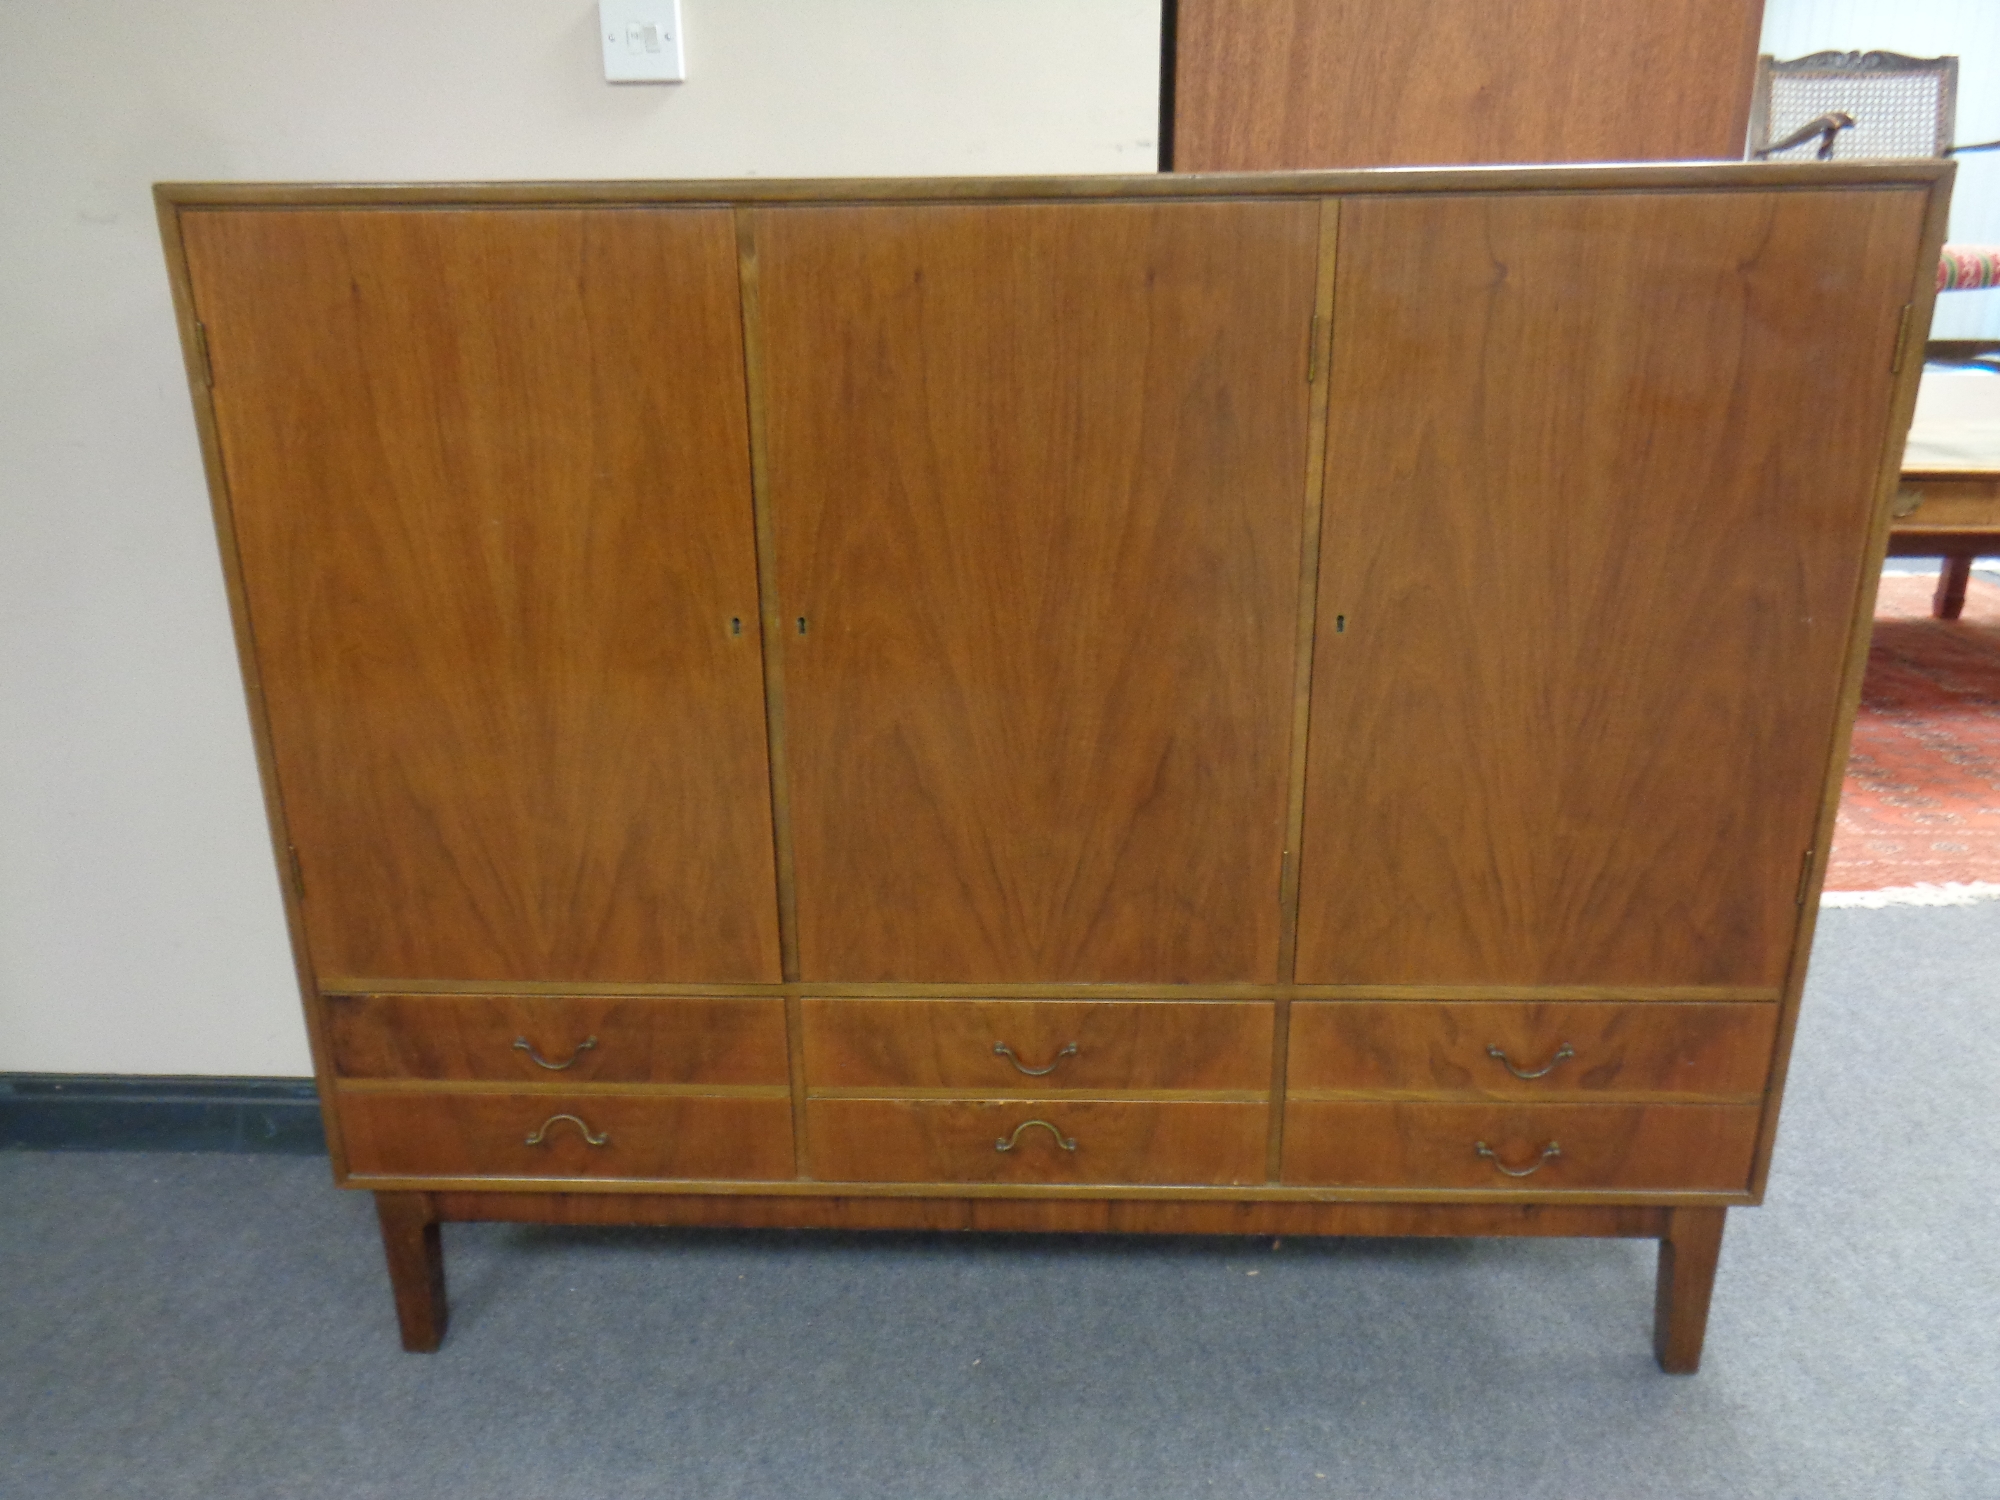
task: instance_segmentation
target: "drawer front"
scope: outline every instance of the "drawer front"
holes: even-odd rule
[[[1269,1092],[1272,1062],[1273,1006],[1268,1002],[922,999],[807,999],[803,1003],[805,1072],[808,1088],[941,1088],[967,1091],[1177,1089]]]
[[[1224,1102],[1120,1102],[1097,1100],[1011,1098],[982,1100],[812,1100],[806,1106],[812,1177],[830,1181],[1058,1184],[1250,1184],[1265,1181],[1266,1105]]]
[[[1761,1110],[1756,1105],[1441,1104],[1294,1101],[1286,1107],[1282,1182],[1292,1186],[1506,1190],[1533,1193],[1611,1189],[1634,1191],[1746,1191]]]
[[[1893,528],[1897,534],[1914,534],[1932,530],[2000,528],[2000,481],[1985,479],[1944,480],[1905,475],[1898,498],[1899,506],[1913,495],[1919,499],[1916,509],[1900,517]]]
[[[1523,1098],[1580,1093],[1681,1098],[1729,1095],[1742,1102],[1761,1095],[1767,1079],[1778,1022],[1776,1006],[1764,1004],[1685,1003],[1393,1002],[1298,1002],[1292,1006],[1287,1088],[1398,1093],[1460,1093]]]
[[[339,1077],[486,1081],[786,1085],[789,1080],[783,1000],[777,998],[575,997],[380,994],[331,996],[325,1000],[335,1072]]]
[[[365,1175],[778,1180],[795,1174],[790,1105],[786,1098],[658,1097],[604,1094],[342,1091],[337,1104],[351,1173]]]

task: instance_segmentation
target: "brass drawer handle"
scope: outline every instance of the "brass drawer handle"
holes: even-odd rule
[[[584,1052],[596,1048],[599,1039],[592,1035],[576,1046],[567,1060],[560,1062],[552,1062],[541,1056],[528,1039],[523,1036],[516,1038],[512,1044],[513,1049],[525,1052],[538,1067],[554,1071],[566,1070],[574,1065]]]
[[[585,1142],[592,1147],[608,1144],[608,1133],[593,1133],[587,1124],[577,1115],[566,1113],[557,1113],[546,1120],[526,1138],[525,1145],[534,1146],[545,1144],[551,1128],[560,1122],[567,1121],[575,1125],[581,1133]]]
[[[1500,1061],[1514,1077],[1524,1080],[1538,1079],[1548,1075],[1561,1063],[1576,1056],[1573,1048],[1564,1042],[1543,1067],[1528,1072],[1516,1067],[1499,1045],[1493,1044],[1486,1049],[1488,1055]]]
[[[1063,1058],[1080,1054],[1077,1043],[1072,1042],[1060,1050],[1049,1064],[1040,1068],[1026,1067],[1004,1042],[995,1042],[993,1049],[995,1055],[1006,1057],[1021,1074],[1039,1077],[1052,1073]]]
[[[1031,1119],[1017,1126],[1010,1137],[996,1139],[996,1152],[1008,1152],[1014,1150],[1023,1132],[1032,1127],[1039,1126],[1052,1134],[1059,1148],[1066,1152],[1075,1152],[1079,1143],[1073,1138],[1067,1138],[1052,1123],[1039,1119]]]
[[[1488,1159],[1498,1171],[1511,1178],[1524,1178],[1534,1174],[1550,1161],[1560,1157],[1562,1153],[1558,1142],[1551,1141],[1543,1148],[1537,1160],[1527,1168],[1515,1169],[1507,1166],[1486,1142],[1482,1140],[1475,1143],[1475,1153],[1479,1156]]]

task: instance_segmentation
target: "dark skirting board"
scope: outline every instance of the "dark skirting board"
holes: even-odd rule
[[[326,1147],[317,1096],[311,1078],[259,1077],[214,1077],[0,1073],[0,1150],[232,1152],[324,1154]]]

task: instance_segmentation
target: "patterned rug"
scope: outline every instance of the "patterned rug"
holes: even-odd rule
[[[1823,905],[1953,904],[2000,896],[2000,585],[1974,574],[1961,621],[1937,622],[1928,614],[1935,576],[1886,576],[1882,581],[1870,654],[1837,821]]]

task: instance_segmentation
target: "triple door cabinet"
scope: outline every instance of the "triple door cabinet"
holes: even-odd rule
[[[438,1224],[447,1220],[1224,1233],[1639,1236],[1661,1241],[1656,1351],[1667,1370],[1695,1368],[1726,1210],[1761,1196],[1942,231],[1949,166],[1902,162],[1047,180],[343,187],[164,185],[157,193],[337,1179],[376,1194],[405,1347],[435,1348],[446,1323]]]

